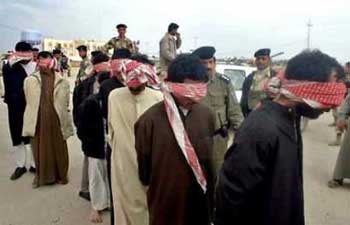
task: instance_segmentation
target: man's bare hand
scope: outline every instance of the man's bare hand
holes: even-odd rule
[[[347,123],[345,119],[341,119],[337,121],[337,128],[341,131],[343,131],[347,129]]]

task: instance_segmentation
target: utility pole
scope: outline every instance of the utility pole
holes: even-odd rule
[[[310,19],[307,25],[308,29],[307,30],[307,49],[310,49],[311,45],[311,29],[313,25],[311,22],[311,21]]]

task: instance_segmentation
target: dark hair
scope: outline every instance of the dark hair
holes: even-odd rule
[[[40,53],[39,51],[38,58],[40,57],[45,58],[53,58],[53,56],[51,52],[45,51],[41,51]]]
[[[120,48],[122,49],[118,49],[115,51],[114,52],[112,56],[112,59],[118,59],[125,58],[123,59],[129,58],[131,57],[131,53],[129,49],[125,48]]]
[[[92,51],[91,54],[92,57],[94,57],[100,54],[104,54],[102,51],[98,50],[94,51]]]
[[[199,58],[190,54],[181,54],[174,59],[170,65],[168,69],[168,75],[166,79],[167,81],[179,83],[183,83],[185,79],[189,79],[198,81],[207,82],[209,79],[208,75],[207,70],[201,63]]]
[[[109,61],[110,57],[109,59],[109,56],[103,53],[99,54],[98,54],[94,56],[92,60],[92,64],[95,65],[102,62],[105,62]]]
[[[350,67],[350,62],[346,62],[345,65],[348,67]]]
[[[168,27],[168,32],[170,32],[174,30],[179,28],[179,25],[175,23],[170,23]]]
[[[55,49],[51,52],[54,54],[61,54],[63,52],[59,49]]]
[[[32,47],[29,43],[22,41],[21,41],[17,43],[15,47],[15,51],[32,51]]]
[[[333,58],[323,53],[319,50],[305,50],[291,59],[290,59],[288,63],[286,68],[285,75],[287,79],[301,80],[323,82],[327,82],[331,73],[332,73],[335,69],[338,73],[337,68],[341,67],[339,63]],[[341,74],[338,74],[338,77],[341,78]]]
[[[151,60],[149,59],[147,55],[143,54],[136,54],[134,55],[133,55],[129,58],[132,60],[134,60],[144,64],[146,64],[154,66],[156,64]]]
[[[39,49],[35,47],[31,49],[33,50],[31,51],[39,52]]]
[[[117,29],[122,28],[126,28],[128,27],[124,24],[118,24],[116,27]]]

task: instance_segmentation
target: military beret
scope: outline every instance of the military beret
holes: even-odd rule
[[[209,59],[213,58],[216,51],[216,49],[214,47],[210,46],[204,46],[199,48],[194,51],[193,51],[192,55],[196,56],[203,60]]]
[[[124,24],[118,24],[116,27],[117,29],[122,28],[126,28],[128,27]]]
[[[125,48],[120,48],[122,49],[116,49],[118,50],[114,51],[112,58],[113,59],[119,59],[123,58],[124,59],[129,58],[131,57],[131,53],[129,49]]]
[[[83,51],[87,51],[87,46],[85,45],[81,45],[76,48],[79,52],[80,51],[82,50]]]
[[[263,49],[260,49],[255,52],[254,57],[265,56],[270,56],[271,50],[267,48]]]

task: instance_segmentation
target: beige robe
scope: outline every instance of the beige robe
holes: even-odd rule
[[[131,94],[128,88],[122,88],[112,91],[109,96],[108,119],[110,146],[112,147],[111,166],[112,193],[114,203],[115,225],[148,225],[149,221],[146,192],[139,179],[138,172],[138,167],[135,148],[134,125],[140,116],[148,109],[155,104],[163,100],[161,92],[146,88],[146,90],[137,96]]]

